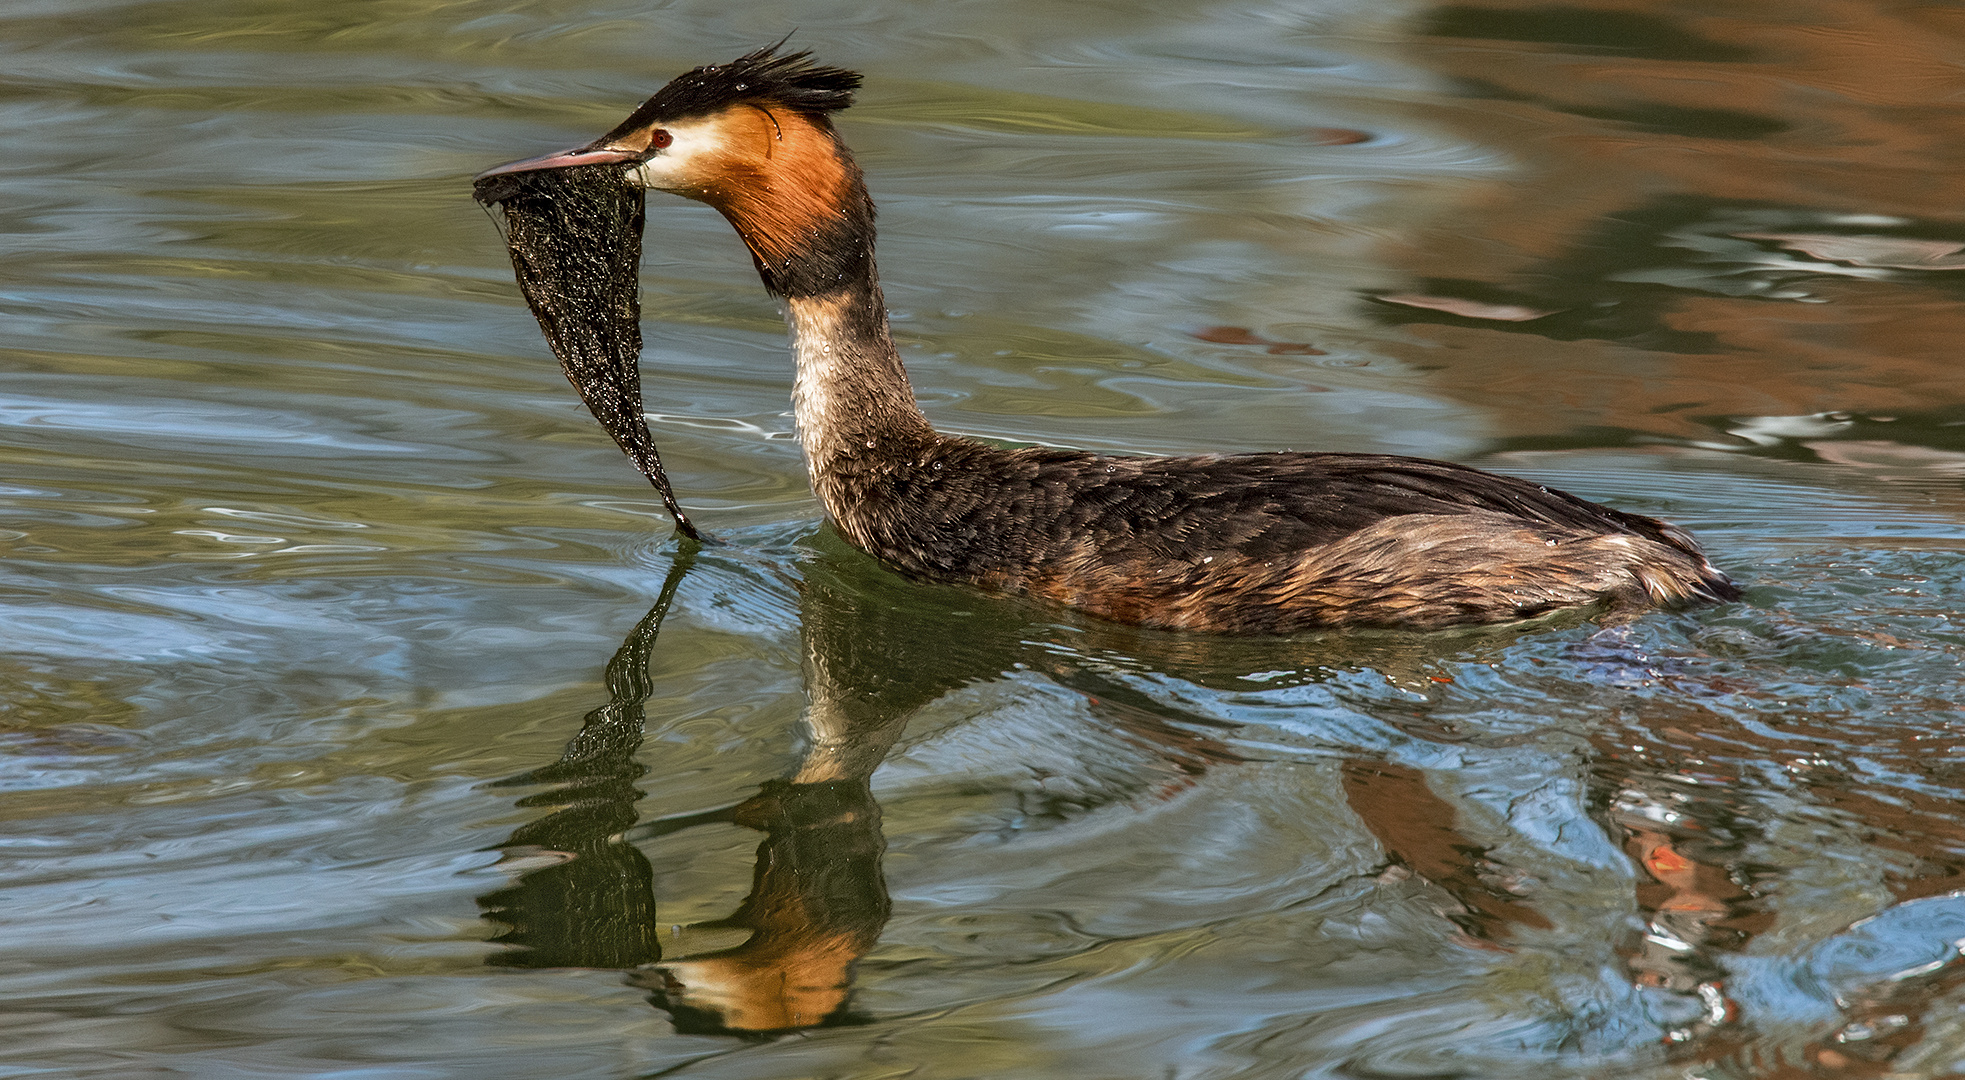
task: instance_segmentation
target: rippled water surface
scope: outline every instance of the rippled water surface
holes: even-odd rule
[[[1965,599],[1965,218],[1965,15],[1958,6],[1845,0],[964,4],[437,0],[12,0],[0,9],[0,542],[1,1074],[91,1077],[1933,1077],[1965,1074],[1965,824],[1958,612]],[[1478,463],[1688,525],[1749,591],[1746,602],[1605,626],[1575,618],[1495,631],[1240,641],[1145,633],[892,578],[821,529],[791,430],[784,328],[729,228],[704,206],[652,198],[642,285],[650,420],[685,506],[724,545],[682,551],[653,494],[577,403],[518,298],[498,233],[467,191],[486,164],[586,142],[669,77],[796,29],[794,43],[868,77],[842,127],[882,208],[881,270],[917,390],[938,426],[997,439],[1146,453],[1309,447],[1415,453]]]

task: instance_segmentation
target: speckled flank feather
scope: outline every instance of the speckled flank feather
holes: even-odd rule
[[[1423,628],[1513,620],[1597,602],[1644,605],[1736,597],[1737,591],[1678,529],[1521,481],[1446,463],[1385,456],[1289,453],[1187,458],[1123,458],[1053,450],[1009,451],[939,436],[903,461],[861,461],[821,482],[821,494],[843,535],[907,574],[1058,601],[1116,621],[1168,628],[1238,633],[1283,633],[1322,627],[1368,626]]]

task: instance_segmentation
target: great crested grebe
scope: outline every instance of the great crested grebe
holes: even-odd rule
[[[1427,628],[1518,620],[1558,609],[1604,604],[1622,608],[1738,598],[1740,592],[1679,527],[1519,480],[1445,462],[1386,455],[1296,452],[1180,457],[1133,457],[1044,448],[1005,449],[935,431],[918,407],[890,333],[874,261],[874,209],[859,169],[828,117],[851,104],[860,76],[772,48],[676,77],[605,136],[582,148],[499,166],[479,179],[585,166],[611,166],[626,183],[707,202],[727,218],[749,249],[767,290],[784,300],[796,352],[795,416],[813,487],[831,523],[850,543],[907,576],[1060,602],[1106,619],[1152,627],[1257,634],[1335,627]]]

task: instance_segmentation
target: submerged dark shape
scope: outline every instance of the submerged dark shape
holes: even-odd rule
[[[701,537],[676,502],[643,413],[638,360],[641,347],[638,275],[645,210],[645,189],[628,182],[621,164],[595,164],[540,171],[484,175],[473,186],[477,201],[503,208],[508,226],[507,243],[520,288],[567,376],[597,420],[657,488],[679,531],[693,540]]]

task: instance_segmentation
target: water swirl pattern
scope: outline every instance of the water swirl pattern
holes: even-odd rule
[[[936,5],[21,0],[0,13],[6,186],[0,200],[0,801],[5,1075],[474,1077],[1945,1077],[1965,1073],[1965,789],[1959,612],[1965,609],[1965,264],[1953,182],[1965,153],[1965,23],[1943,7],[1829,0],[1716,8],[1687,2]],[[581,409],[518,297],[500,239],[465,183],[487,163],[583,143],[680,70],[771,42],[796,25],[795,44],[868,76],[842,123],[881,206],[881,273],[910,375],[937,427],[994,441],[1158,454],[1297,448],[1432,455],[1528,478],[1691,528],[1748,598],[1608,627],[1570,616],[1495,630],[1231,640],[1123,629],[1042,606],[902,582],[820,528],[786,409],[790,362],[779,315],[720,217],[680,200],[651,200],[642,274],[645,409],[682,506],[721,546],[680,547],[655,494]]]

